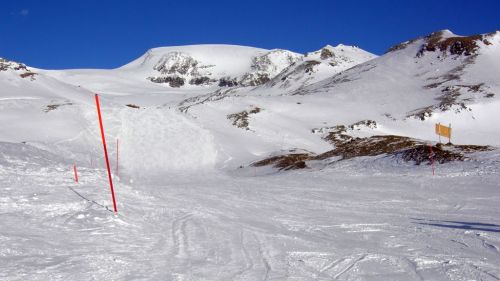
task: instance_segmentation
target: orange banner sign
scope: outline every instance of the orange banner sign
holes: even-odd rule
[[[451,138],[451,134],[452,128],[450,127],[445,126],[438,123],[438,124],[435,125],[435,129],[436,133],[437,134],[444,137]]]

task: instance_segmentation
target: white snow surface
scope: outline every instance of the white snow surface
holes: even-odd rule
[[[384,134],[404,135],[435,143],[434,123],[453,124],[453,143],[499,145],[500,79],[500,32],[487,37],[491,45],[480,45],[477,56],[472,59],[430,52],[416,56],[425,39],[414,40],[404,48],[378,57],[352,46],[326,46],[335,56],[321,59],[321,50],[303,55],[284,50],[268,50],[232,45],[205,45],[156,48],[123,67],[110,70],[45,70],[27,67],[37,75],[21,78],[27,70],[8,69],[0,72],[0,258],[0,280],[500,280],[500,187],[499,183],[500,155],[497,149],[473,154],[467,161],[437,165],[434,177],[430,165],[417,165],[386,154],[329,163],[310,163],[311,169],[278,173],[273,167],[251,167],[252,162],[291,151],[325,152],[333,148],[318,132],[364,120],[376,120],[376,127],[357,126],[349,134],[360,137]],[[191,66],[182,77],[240,78],[266,73],[271,80],[257,86],[186,85],[178,89],[151,82],[145,78],[161,74],[156,68],[171,69],[175,65]],[[113,214],[94,99],[95,92],[99,94],[119,213]],[[448,109],[434,108],[424,121],[411,115],[420,109],[439,105],[444,87],[459,87],[466,110],[457,105]],[[248,127],[238,128],[228,116],[257,108],[261,111],[248,114]],[[483,92],[472,93],[462,86],[480,85]],[[312,60],[318,61],[308,73],[303,66]],[[73,180],[73,164],[78,168],[79,182]],[[459,79],[444,81],[450,72],[458,75]],[[434,82],[444,82],[435,87],[425,87]]]

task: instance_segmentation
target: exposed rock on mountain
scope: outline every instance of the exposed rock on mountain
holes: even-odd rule
[[[359,64],[375,58],[376,56],[353,46],[346,46],[341,44],[336,47],[328,45],[317,51],[308,53],[299,61],[291,65],[269,82],[268,86],[288,89],[291,88],[297,88],[314,83]]]
[[[34,81],[37,74],[37,73],[31,71],[25,64],[7,60],[8,59],[0,58],[0,72],[3,71],[14,71],[22,78],[30,78],[31,81]]]
[[[417,54],[417,56],[423,56],[427,52],[432,52],[439,51],[446,55],[448,54],[453,55],[461,55],[468,56],[472,55],[476,53],[481,43],[485,45],[492,45],[486,38],[492,35],[455,36],[450,30],[443,30],[441,31],[435,32],[425,37],[424,40],[425,42]]]
[[[239,84],[245,86],[256,86],[261,85],[269,81],[281,72],[286,68],[293,64],[302,59],[303,56],[289,51],[283,50],[273,50],[263,55],[252,58],[251,71],[243,75],[239,80]]]
[[[354,101],[365,104],[370,104],[373,109],[380,110],[381,115],[390,111],[393,118],[396,113],[402,118],[415,118],[426,120],[436,113],[449,111],[457,113],[472,110],[470,105],[475,104],[486,98],[490,99],[494,97],[498,87],[498,80],[494,74],[500,66],[493,62],[499,56],[497,47],[500,43],[500,32],[465,37],[456,35],[446,30],[433,33],[427,36],[407,41],[397,45],[383,56],[354,67],[325,80],[296,91],[295,94],[341,93]]]

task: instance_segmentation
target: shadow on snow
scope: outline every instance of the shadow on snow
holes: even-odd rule
[[[425,225],[438,227],[449,228],[469,230],[492,232],[500,233],[500,225],[488,223],[472,222],[457,221],[439,220],[432,220],[412,218],[412,220],[415,220],[415,224]]]

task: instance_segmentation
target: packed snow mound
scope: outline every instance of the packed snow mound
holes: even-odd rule
[[[120,139],[120,162],[131,176],[154,176],[179,171],[193,171],[213,168],[217,155],[217,150],[210,132],[204,129],[188,118],[172,110],[149,108],[137,110],[124,110],[111,115],[120,117],[115,122],[120,126],[116,137]]]

